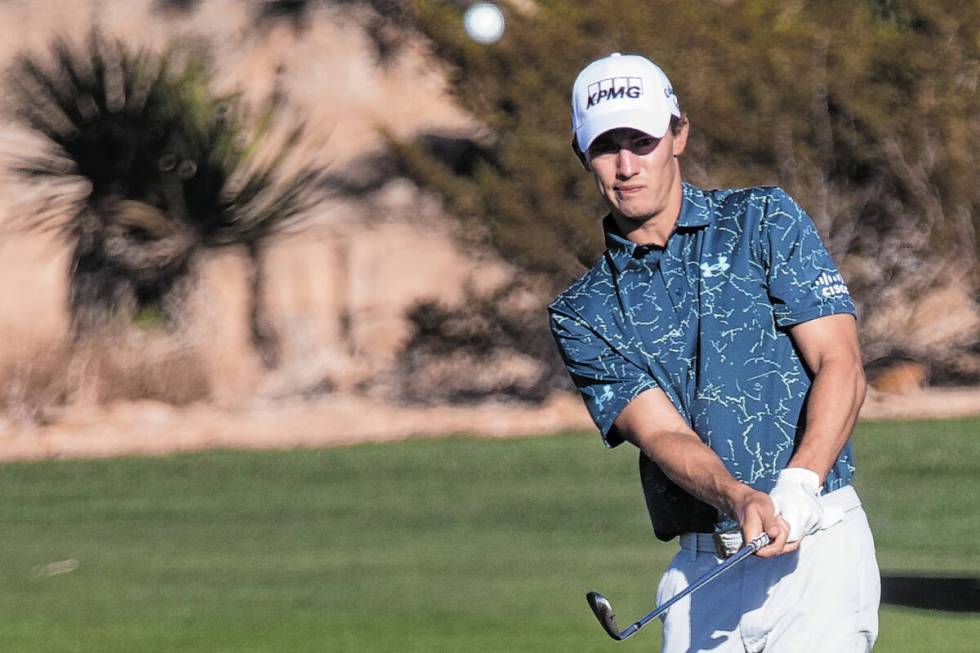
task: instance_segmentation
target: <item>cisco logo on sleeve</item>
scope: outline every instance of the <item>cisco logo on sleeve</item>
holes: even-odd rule
[[[586,110],[604,101],[620,98],[626,98],[637,99],[643,95],[643,88],[642,79],[638,77],[618,77],[603,79],[588,85],[588,100]]]
[[[842,276],[838,273],[834,274],[824,273],[815,281],[814,288],[818,295],[824,298],[831,298],[842,295],[849,295],[849,293]]]

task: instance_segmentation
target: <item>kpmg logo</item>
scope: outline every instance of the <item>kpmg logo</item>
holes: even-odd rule
[[[640,97],[643,93],[642,79],[638,77],[617,77],[600,80],[588,86],[588,101],[586,109],[591,108],[603,101],[620,98],[628,98],[635,99]]]

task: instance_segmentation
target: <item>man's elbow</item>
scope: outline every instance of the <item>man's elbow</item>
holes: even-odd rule
[[[863,405],[866,396],[867,388],[867,382],[862,362],[858,359],[855,364],[854,379],[856,405],[859,407]]]
[[[859,354],[855,352],[838,357],[828,368],[835,370],[834,377],[843,383],[843,387],[852,387],[856,405],[861,407],[866,396],[867,384],[863,365]]]
[[[854,364],[855,368],[854,373],[854,392],[858,407],[864,405],[864,398],[868,392],[868,381],[864,374],[864,366],[861,362],[860,356]]]
[[[670,429],[658,428],[631,431],[625,439],[640,449],[652,460],[660,461],[667,457],[678,448],[693,442],[701,443],[700,438],[692,430],[684,428],[674,428]]]
[[[851,388],[856,402],[859,407],[865,399],[867,388],[867,383],[859,351],[848,351],[844,350],[825,356],[818,360],[814,374],[818,377],[824,377],[826,382],[842,388]]]

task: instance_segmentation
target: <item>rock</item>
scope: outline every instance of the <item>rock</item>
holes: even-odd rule
[[[878,391],[884,393],[908,395],[921,392],[925,385],[928,375],[927,367],[920,363],[912,361],[900,361],[883,368],[875,374],[870,382],[871,386]]]

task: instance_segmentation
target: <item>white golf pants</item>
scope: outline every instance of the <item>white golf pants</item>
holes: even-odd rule
[[[673,606],[663,618],[663,653],[706,651],[713,653],[867,653],[877,637],[880,582],[873,541],[865,513],[853,488],[848,486],[820,498],[827,505],[838,505],[846,511],[845,521],[804,538],[798,551],[771,559],[750,557]],[[663,603],[722,560],[710,551],[698,551],[689,540],[674,558],[660,581],[656,603]]]

